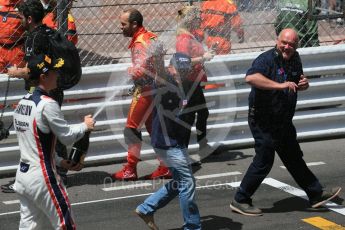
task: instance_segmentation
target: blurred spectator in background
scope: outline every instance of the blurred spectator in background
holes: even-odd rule
[[[278,7],[280,11],[276,19],[275,26],[277,36],[283,29],[288,28],[292,28],[297,32],[300,39],[300,47],[310,47],[319,46],[318,31],[318,24],[316,19],[308,19],[308,0],[278,0]],[[317,15],[320,11],[315,8],[321,5],[320,0],[315,0],[317,1],[312,1],[314,5],[313,5],[311,10],[313,15]]]
[[[68,9],[68,16],[67,20],[68,26],[67,34],[66,35],[68,40],[72,42],[76,45],[78,41],[78,36],[75,21],[73,16],[71,13],[71,9],[73,5],[73,0],[69,0]],[[49,4],[51,7],[47,8],[52,11],[46,13],[48,14],[43,18],[43,24],[45,24],[49,27],[57,30],[58,28],[57,15],[57,1],[55,0],[50,0]]]
[[[328,14],[338,14],[342,13],[342,7],[343,5],[342,0],[328,0]],[[333,24],[343,24],[344,20],[345,19],[339,18],[335,19],[330,20],[330,22],[332,23],[331,26],[332,27],[336,26]]]
[[[205,52],[202,45],[193,34],[193,32],[196,28],[200,28],[201,21],[200,14],[200,9],[194,6],[186,6],[177,12],[179,21],[177,32],[176,45],[176,52],[182,53],[190,56],[193,64],[191,73],[189,74],[188,79],[193,85],[187,95],[188,105],[191,111],[190,114],[191,119],[187,122],[192,126],[195,120],[195,114],[197,114],[196,128],[197,130],[197,141],[199,145],[199,150],[205,150],[205,148],[209,148],[206,137],[207,127],[207,120],[209,113],[206,102],[201,83],[207,81],[207,77],[204,68],[204,62],[212,59],[214,55],[213,51]],[[186,140],[186,146],[188,147],[190,134]]]
[[[329,12],[330,14],[335,13],[336,9],[337,1],[335,0],[328,0],[328,6]]]
[[[240,43],[244,42],[244,31],[242,27],[243,22],[237,10],[237,7],[233,0],[209,0],[201,3],[201,29],[198,33],[202,35],[209,49],[214,49],[217,54],[229,54],[231,50],[231,32],[234,31],[236,32]]]
[[[26,66],[23,60],[24,56],[24,48],[23,50],[24,39],[23,35],[25,30],[22,26],[21,22],[21,18],[18,13],[17,6],[22,0],[0,0],[0,73],[6,73],[8,67],[16,65],[20,67]]]

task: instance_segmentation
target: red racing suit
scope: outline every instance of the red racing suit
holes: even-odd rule
[[[243,39],[244,33],[242,26],[243,22],[237,11],[237,7],[233,1],[234,0],[210,0],[202,2],[201,7],[201,19],[202,17],[201,29],[197,32],[203,35],[206,41],[207,46],[215,50],[216,54],[229,54],[231,50],[231,41],[230,36],[233,29],[235,30],[237,34],[239,39]],[[202,33],[206,30],[207,35]]]
[[[140,27],[133,37],[128,47],[131,51],[132,63],[133,66],[128,69],[128,73],[134,81],[135,86],[132,100],[127,118],[126,127],[124,131],[125,140],[128,145],[128,155],[127,159],[129,164],[136,165],[140,156],[141,144],[141,134],[140,129],[144,123],[148,132],[151,133],[152,125],[152,105],[153,101],[152,92],[152,85],[155,73],[153,59],[149,57],[148,50],[149,46],[157,37],[154,33],[147,31],[144,27]]]
[[[25,62],[23,61],[24,55],[24,51],[23,47],[24,41],[23,35],[24,33],[24,29],[21,23],[21,19],[18,13],[16,6],[17,1],[0,0],[0,73],[7,72],[6,68],[10,66],[16,65],[19,67],[25,67]]]

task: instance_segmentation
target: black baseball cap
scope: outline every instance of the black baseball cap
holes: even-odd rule
[[[54,59],[44,54],[40,54],[34,56],[30,58],[28,62],[29,76],[32,79],[38,79],[41,74],[46,74],[48,71],[53,70],[57,70],[63,67],[64,63],[64,61],[62,58]]]
[[[175,67],[177,71],[190,71],[192,67],[191,58],[191,57],[183,53],[174,53],[170,61],[170,65],[174,66]]]

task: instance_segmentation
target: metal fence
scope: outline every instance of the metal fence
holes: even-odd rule
[[[129,38],[124,38],[121,32],[120,27],[119,16],[124,9],[132,8],[136,8],[140,10],[144,16],[144,26],[161,36],[169,49],[169,53],[173,53],[175,48],[175,33],[177,22],[177,11],[185,5],[190,4],[198,6],[202,5],[202,0],[79,0],[73,2],[73,6],[71,12],[75,19],[79,40],[77,46],[80,50],[83,66],[88,66],[108,64],[122,62],[127,62],[130,55],[127,48],[129,42]],[[231,36],[232,44],[231,53],[237,53],[250,52],[264,50],[273,45],[276,35],[274,24],[277,18],[279,11],[279,0],[233,0],[238,7],[239,15],[243,19],[244,39],[243,43],[239,43],[236,35],[232,32],[227,36]],[[343,43],[345,39],[344,12],[344,0],[336,0],[336,6],[329,5],[335,1],[327,0],[318,0],[322,3],[315,8],[321,17],[317,18],[319,40],[321,45],[326,45]],[[48,3],[54,1],[66,3],[73,0],[41,0]],[[315,0],[304,0],[304,2],[315,2]]]
[[[80,49],[83,63],[86,66],[122,62],[127,62],[129,57],[127,47],[129,39],[123,37],[119,25],[119,16],[122,10],[134,7],[140,10],[144,16],[144,25],[150,30],[165,38],[170,53],[174,51],[174,37],[175,35],[177,10],[190,2],[199,7],[202,1],[170,0],[80,0],[74,4],[72,11],[76,21],[79,35],[79,41],[78,46]],[[279,12],[277,0],[237,0],[237,4],[241,18],[243,19],[243,26],[245,34],[244,43],[239,43],[234,33],[232,36],[232,48],[231,53],[240,53],[264,50],[273,45],[276,35],[274,24]],[[345,36],[345,28],[343,18],[339,18],[327,19],[333,14],[340,14],[342,10],[341,7],[342,2],[338,1],[337,7],[333,10],[328,9],[327,3],[323,3],[318,7],[320,14],[325,17],[318,19],[318,30],[320,45],[327,45],[340,43],[344,42]]]

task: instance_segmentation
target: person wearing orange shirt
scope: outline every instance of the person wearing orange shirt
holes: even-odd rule
[[[73,0],[69,0],[68,8],[68,12],[69,11],[67,20],[68,26],[67,24],[68,28],[66,35],[68,40],[72,42],[75,46],[78,42],[78,36],[76,27],[75,20],[72,14],[71,13],[71,9],[73,5]],[[43,24],[45,24],[49,27],[57,30],[58,28],[57,15],[57,11],[56,2],[54,1],[50,1],[50,5],[53,10],[52,11],[47,13],[43,20]]]
[[[125,126],[124,133],[125,141],[128,146],[127,164],[119,171],[114,173],[112,176],[114,180],[138,180],[136,167],[140,158],[141,145],[142,139],[140,128],[144,123],[147,130],[151,135],[152,123],[152,119],[153,97],[152,92],[155,74],[156,70],[155,69],[153,57],[149,53],[149,47],[153,41],[157,40],[157,36],[153,33],[145,29],[142,24],[143,20],[142,14],[137,9],[130,9],[123,12],[120,17],[121,25],[121,29],[125,37],[131,37],[132,39],[128,47],[131,52],[132,62],[133,66],[128,69],[128,73],[134,83],[134,92],[127,119],[126,128]],[[160,166],[146,179],[171,178],[171,174],[168,168],[160,160]]]
[[[229,54],[231,50],[231,31],[235,31],[241,44],[244,40],[244,31],[242,27],[243,21],[238,13],[237,7],[233,0],[209,0],[201,3],[201,16],[202,20],[201,25],[201,29],[197,31],[204,38],[205,42],[209,49],[215,50],[216,54]]]
[[[17,6],[22,0],[0,0],[0,73],[6,73],[9,66],[15,66],[21,67],[25,66],[25,62],[23,61],[24,55],[23,45],[24,43],[24,29],[21,23],[21,18],[18,13]]]

